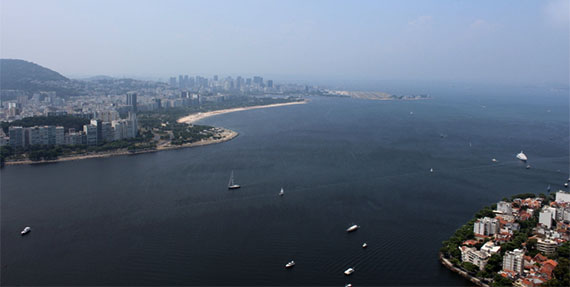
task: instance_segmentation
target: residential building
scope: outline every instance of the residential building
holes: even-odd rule
[[[512,206],[510,202],[501,201],[497,203],[497,211],[501,213],[502,214],[508,215],[512,215]]]
[[[95,125],[90,125],[92,124],[88,125],[83,125],[84,131],[86,138],[86,144],[89,145],[97,145],[98,140],[97,135],[97,126]]]
[[[548,206],[546,206],[540,211],[539,216],[539,224],[543,225],[546,228],[551,229],[552,225],[552,220],[557,218],[556,217],[556,209]]]
[[[20,126],[12,126],[10,127],[9,128],[9,142],[12,147],[24,147],[25,145],[24,132],[24,128]]]
[[[516,250],[506,252],[503,257],[503,270],[506,271],[513,271],[517,273],[518,274],[522,274],[524,266],[524,251],[519,249],[514,249]]]
[[[537,250],[541,251],[542,252],[546,255],[550,255],[554,254],[558,245],[555,241],[548,239],[538,239],[537,242]]]
[[[499,222],[498,220],[494,218],[485,217],[483,218],[477,219],[477,220],[474,225],[474,229],[473,229],[475,234],[487,236],[497,234],[499,230]]]
[[[570,202],[570,193],[565,191],[559,190],[556,194],[555,202]]]
[[[490,256],[489,254],[483,251],[478,251],[476,248],[472,247],[461,246],[459,249],[461,252],[461,257],[463,262],[468,262],[473,264],[479,267],[480,270],[483,270]]]

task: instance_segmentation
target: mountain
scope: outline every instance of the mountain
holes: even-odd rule
[[[0,90],[18,90],[26,92],[28,94],[39,91],[54,91],[60,96],[66,97],[78,94],[71,80],[54,71],[31,62],[15,59],[0,59]]]

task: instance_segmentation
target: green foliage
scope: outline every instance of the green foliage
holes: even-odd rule
[[[512,286],[512,281],[509,279],[502,276],[498,274],[495,274],[493,278],[493,281],[492,286]]]
[[[489,259],[486,266],[485,267],[485,271],[489,273],[494,273],[500,271],[502,267],[503,256],[502,255],[497,253],[498,254],[493,254]]]
[[[556,268],[554,269],[553,274],[553,279],[549,281],[544,285],[542,286],[570,286],[570,260],[566,257],[561,257],[559,258],[558,259],[558,264]]]
[[[511,196],[511,200],[516,199],[514,198],[519,198],[523,199],[528,198],[534,198],[537,196],[533,193],[521,193],[523,194],[518,194]]]
[[[463,262],[462,265],[463,268],[470,273],[474,274],[480,271],[478,266],[473,264],[469,262]]]
[[[488,206],[485,207],[475,214],[475,216],[476,218],[489,217],[493,218],[495,215],[492,208]]]

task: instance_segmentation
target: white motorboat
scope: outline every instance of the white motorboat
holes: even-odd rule
[[[350,287],[354,286],[350,283],[349,283],[344,286],[346,287]]]
[[[241,185],[235,184],[234,179],[234,175],[232,170],[230,177],[230,179],[228,185],[228,189],[239,189]]]
[[[347,275],[347,276],[352,274],[355,270],[353,268],[349,268],[343,272],[345,273],[343,274]]]
[[[25,235],[29,233],[31,231],[31,227],[26,227],[21,231],[21,235]]]
[[[367,246],[367,243],[363,243],[362,248],[367,248],[368,244]]]
[[[498,161],[494,158],[493,157],[492,162],[496,162]]]
[[[530,169],[531,167],[532,166],[528,165],[527,164],[526,169]]]
[[[355,224],[346,229],[347,232],[352,232],[358,229],[359,228],[361,227]]]
[[[279,193],[279,196],[283,196],[284,194],[284,190],[282,187]]]
[[[521,151],[521,152],[516,155],[516,158],[524,162],[526,162],[528,159],[526,155],[524,154],[522,150]]]
[[[570,185],[568,183],[564,183],[564,186],[567,187]]]
[[[430,168],[430,173],[433,173],[434,169],[433,171],[433,168]]]
[[[285,268],[293,268],[291,267],[295,266],[296,263],[292,260],[293,261],[288,262],[285,266]]]

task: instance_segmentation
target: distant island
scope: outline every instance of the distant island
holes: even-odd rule
[[[427,94],[415,95],[395,95],[383,92],[365,91],[356,91],[334,90],[329,90],[325,89],[322,93],[323,96],[349,97],[358,99],[379,100],[421,100],[428,99],[431,97]]]

